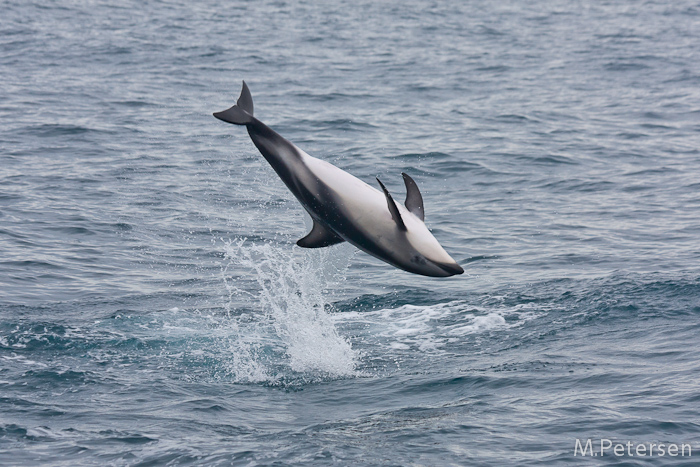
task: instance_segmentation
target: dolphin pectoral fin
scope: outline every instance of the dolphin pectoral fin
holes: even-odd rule
[[[304,248],[321,248],[344,242],[345,240],[315,220],[311,231],[309,234],[297,241],[297,245]]]
[[[399,228],[400,230],[407,231],[407,228],[401,216],[397,206],[395,202],[382,182],[377,178],[376,178],[384,193],[387,201],[388,208],[390,212],[393,219]]]
[[[402,174],[405,184],[407,190],[405,204],[406,208],[415,215],[422,221],[424,221],[424,210],[423,199],[418,187],[414,180],[410,176],[403,172]]]

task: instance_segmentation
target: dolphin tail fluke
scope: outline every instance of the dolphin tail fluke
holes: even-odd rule
[[[244,80],[243,82],[242,89],[236,105],[224,111],[214,113],[213,115],[220,120],[230,123],[240,125],[246,125],[253,121],[254,109],[252,97],[247,85]]]

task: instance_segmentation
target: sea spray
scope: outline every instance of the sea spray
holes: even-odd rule
[[[343,280],[350,253],[341,247],[319,250],[300,250],[291,246],[268,243],[254,244],[242,239],[224,241],[225,254],[222,270],[222,278],[228,294],[227,311],[232,333],[230,341],[231,357],[231,369],[238,381],[274,380],[280,376],[277,372],[280,363],[272,364],[269,352],[281,346],[289,369],[309,377],[341,377],[354,375],[357,356],[349,341],[340,335],[326,309],[329,305],[327,297],[328,291],[336,288]],[[248,302],[260,304],[258,309],[243,313],[232,311],[233,296],[244,296]],[[253,287],[243,285],[243,275],[254,277],[255,283]]]

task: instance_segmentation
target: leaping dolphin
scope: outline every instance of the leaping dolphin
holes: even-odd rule
[[[424,210],[422,196],[414,180],[406,173],[402,173],[407,191],[405,207],[395,202],[381,181],[377,178],[381,192],[350,174],[325,161],[312,157],[274,131],[255,117],[252,96],[244,81],[237,104],[224,111],[212,114],[219,120],[238,125],[245,125],[254,144],[313,219],[313,227],[309,234],[297,241],[297,245],[306,248],[321,248],[347,241],[361,250],[398,268],[421,275],[437,277],[445,277],[464,273],[463,269],[446,252],[424,224]]]

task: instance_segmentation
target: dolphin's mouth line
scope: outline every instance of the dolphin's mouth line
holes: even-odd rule
[[[430,261],[447,273],[451,275],[456,275],[464,273],[464,269],[460,265],[456,263],[443,263],[434,261]]]

